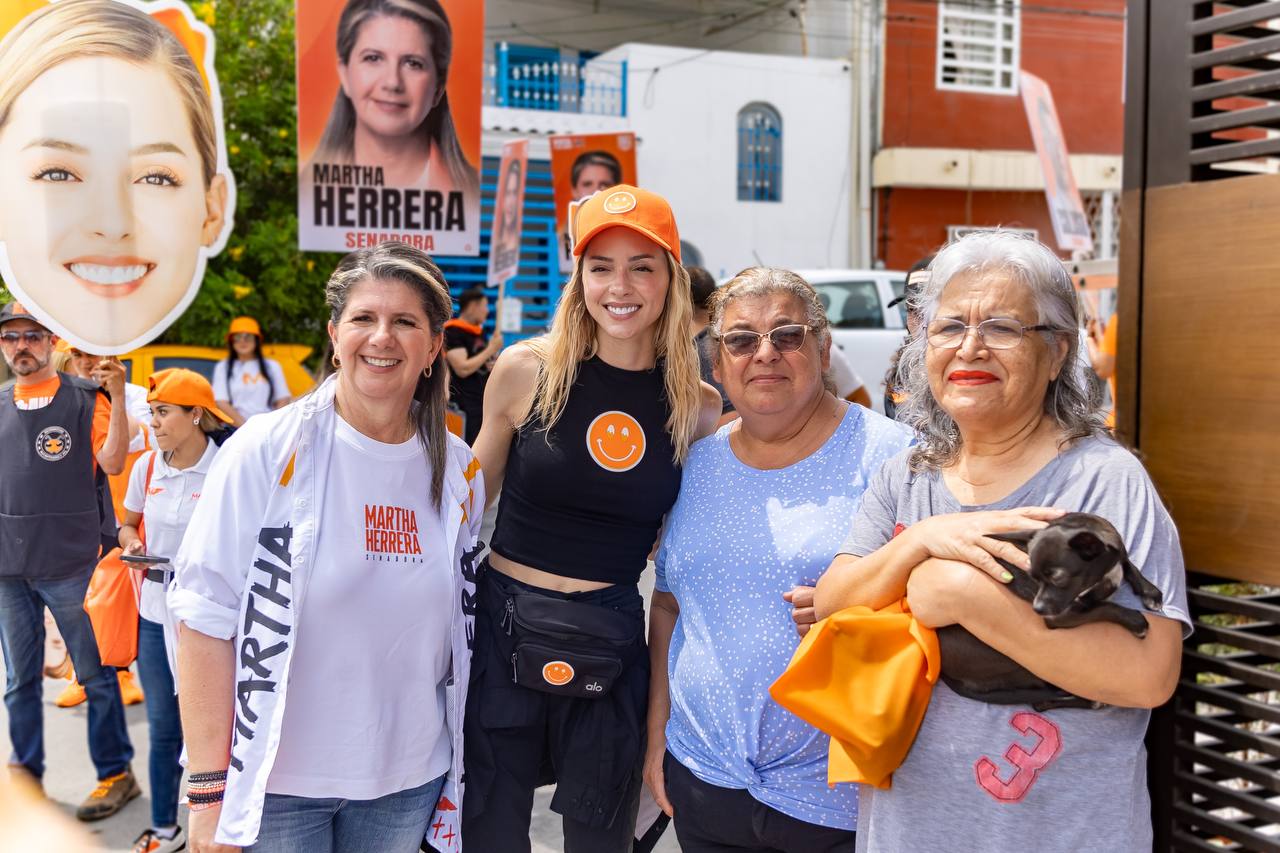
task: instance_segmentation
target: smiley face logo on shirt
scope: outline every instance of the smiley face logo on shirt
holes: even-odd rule
[[[617,473],[625,472],[635,467],[644,456],[646,442],[643,430],[635,418],[624,412],[614,410],[604,412],[591,421],[586,434],[587,449],[592,459],[605,470]]]

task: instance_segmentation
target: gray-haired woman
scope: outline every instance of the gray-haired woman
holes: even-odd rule
[[[848,541],[816,589],[818,617],[855,604],[881,607],[906,596],[916,617],[933,628],[957,623],[1048,682],[1111,707],[1034,712],[1030,707],[973,702],[938,683],[917,739],[888,791],[876,791],[861,805],[859,837],[869,850],[1002,849],[1034,832],[1034,847],[1042,851],[1150,849],[1151,835],[1143,740],[1150,708],[1167,700],[1177,679],[1181,637],[1190,630],[1177,532],[1139,461],[1109,437],[1077,360],[1077,304],[1069,278],[1054,253],[1036,241],[1000,231],[969,235],[939,252],[919,302],[924,324],[913,336],[900,363],[908,398],[899,416],[918,431],[919,443],[884,465],[866,493]],[[1093,512],[1110,520],[1124,537],[1131,560],[1164,593],[1164,615],[1147,614],[1149,634],[1140,640],[1114,624],[1096,624],[1056,632],[1000,582],[1011,579],[994,557],[1027,567],[1026,554],[988,534],[1038,528],[1064,511]],[[1141,603],[1123,586],[1116,602],[1141,611]]]

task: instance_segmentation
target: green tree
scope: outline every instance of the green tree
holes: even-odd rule
[[[216,68],[221,87],[229,163],[235,178],[237,196],[234,229],[224,250],[209,262],[200,292],[186,312],[161,336],[163,341],[220,346],[228,323],[233,316],[248,314],[258,319],[268,341],[310,343],[319,354],[326,342],[323,288],[340,254],[302,253],[297,248],[296,188],[296,97],[294,0],[207,0],[190,3],[195,13],[213,28],[216,40]]]

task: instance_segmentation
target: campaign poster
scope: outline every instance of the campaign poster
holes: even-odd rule
[[[496,188],[491,234],[488,279],[489,286],[500,288],[519,270],[523,206],[527,174],[528,140],[522,139],[504,143]]]
[[[483,67],[483,4],[472,0],[399,0],[393,5],[377,0],[298,0],[296,7],[297,56],[299,248],[305,251],[349,251],[396,239],[433,254],[477,256],[480,250],[481,95]]]
[[[1047,83],[1023,70],[1020,74],[1020,87],[1025,110],[1044,177],[1046,195],[1058,248],[1065,251],[1092,251],[1093,244],[1089,225],[1071,168],[1067,149],[1051,91]]]
[[[579,201],[600,190],[619,184],[637,185],[635,146],[635,135],[631,133],[550,136],[551,165],[559,247],[560,271],[567,274],[573,270],[572,244],[569,237],[569,209],[572,202]]]
[[[223,249],[232,228],[236,186],[228,164],[213,33],[182,0],[62,0],[11,0],[0,5],[0,274],[11,292],[43,325],[78,349],[97,355],[120,355],[152,341],[183,313],[197,295],[208,259]]]

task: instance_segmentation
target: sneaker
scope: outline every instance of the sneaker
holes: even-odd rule
[[[184,831],[179,825],[173,838],[166,839],[156,833],[155,829],[148,829],[141,834],[135,842],[131,853],[172,853],[186,848],[186,841]]]
[[[105,818],[117,812],[128,802],[141,794],[141,790],[131,769],[127,768],[124,772],[100,781],[95,789],[77,809],[76,818],[82,821],[91,821]]]
[[[127,706],[138,704],[144,702],[144,694],[133,673],[128,670],[118,670],[118,680],[123,704]]]
[[[64,708],[74,707],[86,700],[86,693],[84,687],[75,680],[74,673],[71,676],[71,681],[61,694],[56,698],[54,703],[57,707]]]

